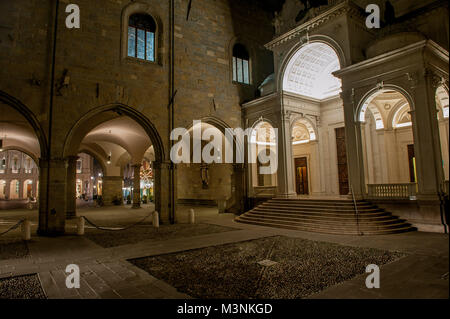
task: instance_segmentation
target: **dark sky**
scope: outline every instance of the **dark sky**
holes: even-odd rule
[[[284,5],[285,0],[257,0],[261,2],[265,9],[266,8],[269,12],[280,11],[281,10],[283,3]]]

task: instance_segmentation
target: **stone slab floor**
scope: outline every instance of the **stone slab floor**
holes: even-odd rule
[[[27,243],[28,251],[26,258],[17,258],[11,257],[0,259],[0,280],[17,276],[37,274],[45,294],[49,298],[192,298],[180,292],[159,278],[155,278],[143,270],[135,266],[127,260],[173,253],[276,236],[284,236],[356,247],[374,248],[404,253],[406,256],[386,265],[381,266],[381,289],[366,289],[364,274],[330,287],[307,298],[449,298],[449,244],[448,235],[416,232],[396,235],[358,237],[320,234],[240,224],[233,221],[233,216],[228,214],[219,215],[216,208],[196,207],[197,222],[227,227],[226,231],[215,232],[188,237],[174,237],[160,241],[152,239],[107,248],[103,248],[87,238],[74,235],[75,231],[75,221],[70,221],[67,226],[68,235],[56,238],[49,238],[33,236],[31,241]],[[89,208],[79,211],[79,215],[85,215],[102,225],[110,224],[119,225],[136,222],[146,216],[153,208],[149,205],[139,210],[132,210],[125,207],[117,207],[96,209]],[[0,211],[0,233],[15,221],[26,215],[32,222],[32,230],[35,234],[37,218],[37,211],[14,210],[16,211]],[[68,264],[78,264],[81,271],[81,289],[67,289],[65,285],[65,269]],[[178,222],[187,222],[187,214],[190,207],[179,207]],[[6,235],[6,239],[17,239],[20,234],[18,229]]]

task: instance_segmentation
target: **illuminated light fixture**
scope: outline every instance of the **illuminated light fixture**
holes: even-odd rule
[[[0,152],[4,151],[3,150],[3,139],[0,139]]]
[[[311,141],[309,140],[301,140],[303,141],[299,141],[293,142],[293,145],[305,144]]]
[[[110,153],[107,158],[107,164],[110,165],[111,163],[111,153]]]
[[[396,125],[396,128],[398,128],[412,126],[412,122],[407,122],[405,123],[400,123]]]

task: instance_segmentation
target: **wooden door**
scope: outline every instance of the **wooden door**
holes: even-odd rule
[[[340,195],[348,195],[349,193],[348,169],[347,164],[346,143],[345,136],[345,128],[344,127],[340,128],[336,128],[335,131],[336,135],[337,155],[338,173],[339,187],[339,191]]]
[[[295,159],[296,179],[296,186],[297,194],[301,195],[305,195],[309,194],[308,175],[307,162],[307,158],[305,157],[301,157],[303,158],[297,158]]]
[[[416,181],[416,176],[415,171],[416,173],[415,166],[415,158],[414,145],[412,144],[407,146],[408,148],[408,157],[409,163],[410,181],[411,183],[415,183]]]

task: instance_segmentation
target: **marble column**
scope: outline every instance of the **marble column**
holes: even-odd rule
[[[133,184],[133,201],[132,208],[136,209],[141,207],[140,204],[141,204],[140,187],[140,174],[141,164],[135,164],[133,165],[132,166],[134,171]]]
[[[282,111],[280,115],[278,131],[278,171],[277,169],[278,192],[277,196],[284,198],[292,198],[297,196],[295,189],[293,156],[292,153],[292,146],[291,129],[290,120],[291,114],[287,111]]]
[[[343,101],[344,109],[345,130],[347,159],[347,164],[350,193],[353,189],[353,193],[356,199],[360,199],[364,198],[366,191],[364,172],[364,166],[361,129],[361,123],[355,120],[355,104],[353,100],[353,95],[351,90],[343,90],[341,97]]]
[[[67,158],[67,190],[66,219],[72,219],[76,217],[76,165],[78,156],[71,156]]]
[[[433,74],[425,69],[423,78],[418,78],[417,84],[414,88],[415,109],[411,111],[413,126],[414,143],[417,173],[418,183],[418,199],[425,200],[438,200],[441,187],[444,177],[442,163],[441,147],[437,114],[438,112],[435,97],[437,85],[433,85]]]

